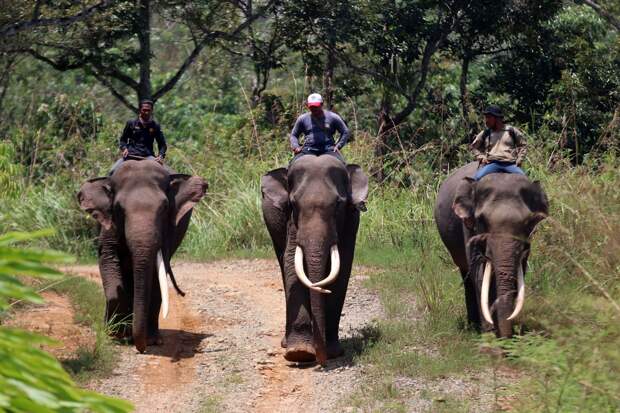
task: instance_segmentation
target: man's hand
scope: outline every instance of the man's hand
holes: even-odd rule
[[[122,151],[122,157],[125,158],[128,156],[128,152],[129,153],[127,148],[124,148]]]
[[[157,156],[155,159],[155,161],[162,165],[163,165],[164,161],[162,157],[161,156]]]
[[[298,148],[293,148],[294,155],[295,154],[296,154],[300,153],[302,149],[301,147],[296,147]]]

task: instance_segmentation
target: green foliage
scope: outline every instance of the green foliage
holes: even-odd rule
[[[99,395],[93,392],[78,389],[55,358],[36,347],[43,344],[53,344],[52,340],[17,329],[0,326],[0,387],[2,391],[0,398],[0,411],[32,413],[55,412],[77,412],[86,410],[103,413],[129,412],[132,407],[126,402]],[[59,272],[48,267],[43,263],[66,263],[71,261],[66,255],[51,251],[17,248],[13,244],[49,234],[49,232],[41,232],[36,234],[10,233],[0,236],[0,311],[5,311],[8,307],[10,298],[40,304],[42,301],[40,297],[16,279],[16,275],[51,279],[60,277]]]
[[[7,199],[11,199],[13,200],[17,198],[20,192],[20,181],[23,174],[23,167],[20,165],[14,162],[15,154],[14,148],[9,144],[5,142],[0,142],[0,190]]]

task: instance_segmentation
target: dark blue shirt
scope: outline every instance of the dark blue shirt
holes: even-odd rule
[[[333,150],[336,145],[340,149],[346,144],[349,136],[349,130],[340,116],[330,111],[324,110],[323,112],[324,116],[320,118],[316,118],[309,112],[299,116],[291,133],[290,140],[292,149],[300,148],[299,137],[302,133],[304,137],[303,147],[323,151]],[[333,136],[336,131],[340,132],[340,137],[337,144],[335,144]]]
[[[159,124],[153,120],[144,123],[139,119],[134,119],[127,122],[119,141],[119,146],[121,150],[127,148],[130,155],[143,157],[150,156],[154,156],[153,144],[156,139],[158,147],[160,157],[164,159],[167,147],[165,139]]]

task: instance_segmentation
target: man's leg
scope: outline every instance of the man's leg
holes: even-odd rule
[[[328,150],[328,151],[321,153],[321,155],[325,154],[336,157],[338,159],[346,165],[346,162],[344,158],[340,152],[337,152],[333,150]]]
[[[500,165],[499,165],[495,162],[491,162],[478,169],[475,175],[474,176],[474,181],[478,181],[483,177],[489,174],[494,173],[501,172],[502,169]]]
[[[296,160],[305,155],[318,155],[306,147],[303,147],[301,151],[299,153],[295,154],[293,158],[290,160],[289,165],[289,166],[293,164]]]
[[[125,159],[123,158],[121,158],[117,160],[112,167],[108,175],[109,176],[111,176],[119,166],[123,163]]]
[[[505,171],[505,172],[509,173],[525,175],[525,172],[519,167],[516,164],[512,163],[513,164],[504,165],[502,166]]]

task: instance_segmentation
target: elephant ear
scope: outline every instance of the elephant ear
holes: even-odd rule
[[[103,177],[90,179],[81,186],[77,195],[77,199],[81,209],[87,212],[102,225],[105,230],[109,230],[112,225],[112,205],[114,197],[109,178]]]
[[[531,232],[539,222],[547,218],[549,211],[549,206],[548,199],[539,181],[538,180],[531,183],[531,184],[521,189],[520,194],[524,202],[532,212],[529,219],[529,224],[531,228]]]
[[[289,206],[289,192],[287,176],[287,168],[279,168],[268,172],[261,179],[261,189],[263,204],[269,204],[282,211],[288,210]]]
[[[474,198],[475,180],[466,176],[458,186],[455,195],[452,207],[452,209],[457,216],[463,221],[467,228],[473,229],[474,225]]]
[[[175,205],[175,211],[174,222],[177,226],[184,216],[191,211],[194,206],[205,196],[208,185],[206,181],[202,177],[183,174],[171,174],[170,179],[169,190],[174,201]]]
[[[347,170],[349,175],[351,200],[352,205],[357,209],[361,211],[366,211],[366,203],[368,195],[368,178],[359,165],[353,164],[347,165]]]

